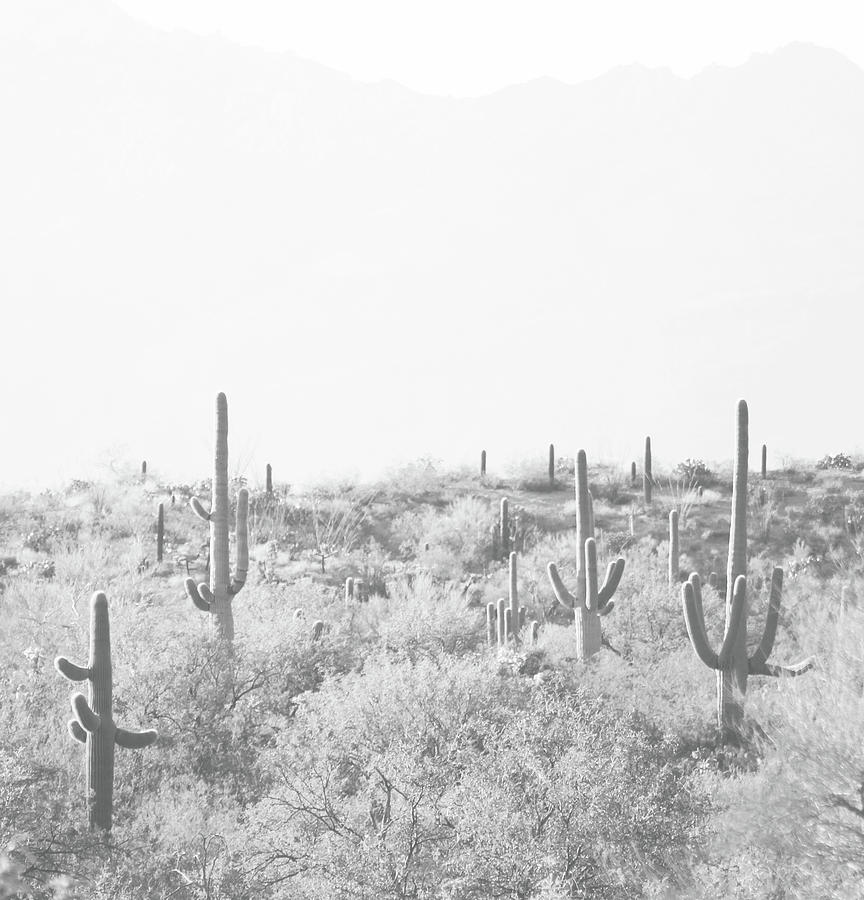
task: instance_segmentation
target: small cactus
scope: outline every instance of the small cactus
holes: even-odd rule
[[[500,505],[499,524],[499,532],[501,544],[501,553],[504,558],[509,557],[510,549],[509,503],[507,497],[501,499]]]
[[[554,444],[550,444],[548,454],[548,472],[550,485],[554,485],[555,479],[555,457]]]
[[[111,830],[113,814],[113,778],[115,745],[128,749],[141,749],[150,745],[157,739],[157,732],[150,730],[135,732],[118,727],[113,720],[113,691],[109,617],[107,596],[102,592],[96,592],[92,598],[90,608],[90,647],[88,667],[79,666],[59,655],[55,661],[55,668],[71,682],[89,681],[88,698],[78,692],[71,697],[71,704],[75,717],[67,723],[72,738],[87,746],[86,788],[87,792],[88,824],[91,829]]]
[[[348,604],[353,599],[354,593],[354,578],[349,576],[345,581],[345,593],[344,591],[345,603]]]
[[[766,480],[767,477],[767,445],[763,443],[761,450],[761,477]]]
[[[637,469],[636,462],[632,460],[631,465],[631,487],[636,486],[637,473]]]
[[[586,659],[598,651],[601,645],[600,617],[609,613],[614,605],[612,598],[622,576],[625,563],[623,557],[609,564],[603,586],[598,588],[597,556],[593,528],[593,516],[588,485],[586,451],[580,449],[576,456],[577,542],[576,586],[575,593],[571,594],[564,585],[558,573],[556,565],[550,562],[547,567],[548,575],[558,602],[568,608],[573,609],[577,634],[577,658]]]
[[[812,665],[809,660],[787,668],[768,664],[767,660],[773,648],[781,605],[783,572],[779,567],[774,568],[771,581],[767,619],[759,647],[752,655],[748,654],[747,643],[746,523],[748,459],[748,411],[746,401],[740,400],[737,407],[736,436],[736,453],[734,463],[732,509],[727,570],[726,621],[724,636],[720,650],[716,652],[710,647],[705,628],[700,577],[694,573],[682,587],[682,597],[686,627],[695,653],[705,665],[717,672],[717,721],[724,738],[736,734],[743,719],[742,699],[746,692],[748,675],[795,676],[807,671]]]
[[[142,459],[141,466],[141,477],[142,481],[146,480],[147,474],[147,461]]]
[[[487,454],[485,449],[481,451],[480,472],[480,476],[483,477],[486,475]]]
[[[487,645],[490,647],[497,643],[497,617],[496,604],[492,602],[488,602],[486,608],[487,640]]]
[[[653,483],[652,466],[651,439],[648,435],[645,440],[643,479],[643,496],[645,504],[648,505],[652,502],[652,493]]]
[[[265,473],[265,492],[268,497],[272,497],[273,493],[272,468],[271,464],[267,462]]]
[[[234,575],[230,575],[229,546],[228,456],[228,429],[227,400],[224,393],[219,393],[216,404],[216,444],[211,509],[207,512],[197,497],[190,499],[190,506],[196,514],[210,525],[210,567],[209,582],[196,585],[194,579],[186,578],[185,585],[187,593],[197,608],[210,614],[220,638],[230,642],[234,635],[232,599],[244,586],[248,568],[248,533],[247,529],[248,491],[244,488],[238,492],[236,516],[236,563]]]

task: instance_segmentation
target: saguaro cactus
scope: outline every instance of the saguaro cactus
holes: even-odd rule
[[[273,492],[272,471],[272,467],[270,463],[266,463],[265,486],[265,490],[268,497],[272,496]]]
[[[480,473],[481,477],[486,476],[486,470],[487,454],[485,449],[481,451]]]
[[[192,578],[186,578],[185,585],[187,593],[197,608],[211,615],[218,636],[228,641],[233,640],[234,630],[232,599],[244,586],[248,568],[248,534],[247,530],[248,492],[245,488],[238,492],[236,516],[236,534],[237,556],[234,576],[230,576],[229,551],[228,450],[228,431],[227,400],[224,393],[219,393],[216,402],[216,445],[211,508],[208,513],[196,496],[190,500],[190,506],[199,517],[210,524],[210,582],[196,585]]]
[[[68,726],[71,736],[87,746],[86,788],[87,794],[88,822],[90,829],[110,829],[112,824],[114,751],[115,745],[128,749],[140,749],[148,746],[156,740],[158,732],[151,730],[136,732],[121,728],[114,724],[112,706],[112,672],[108,602],[104,592],[97,592],[91,600],[90,615],[90,640],[89,661],[86,667],[78,666],[61,655],[55,659],[55,668],[68,679],[75,682],[89,681],[89,698],[76,692],[70,700],[75,718],[69,721]]]
[[[501,545],[501,553],[504,558],[509,557],[510,549],[509,503],[507,497],[501,499],[500,503],[499,526],[499,530]]]
[[[160,502],[157,508],[157,519],[156,538],[157,548],[156,552],[157,562],[162,562],[164,549],[164,504]]]
[[[671,510],[669,516],[669,550],[668,573],[669,582],[670,586],[677,584],[679,577],[679,514],[678,510]]]
[[[574,611],[575,624],[577,635],[577,657],[585,660],[598,651],[601,645],[600,617],[610,613],[615,603],[611,599],[620,581],[625,563],[622,557],[609,564],[603,586],[598,588],[597,556],[587,472],[587,458],[584,450],[579,449],[576,461],[577,543],[576,587],[574,595],[568,591],[558,573],[556,565],[550,562],[547,568],[549,578],[558,602]]]
[[[631,465],[631,487],[636,486],[637,474],[637,469],[636,462],[632,460]]]
[[[548,472],[550,485],[554,485],[555,477],[555,457],[554,444],[550,444],[548,454]]]
[[[724,636],[720,651],[716,653],[710,646],[705,629],[700,580],[697,574],[692,574],[681,590],[686,626],[694,651],[707,666],[717,672],[717,721],[725,738],[737,733],[743,717],[742,698],[746,693],[748,675],[795,676],[807,671],[812,665],[809,659],[788,668],[766,663],[774,644],[782,597],[782,568],[773,569],[765,628],[758,649],[750,656],[747,647],[747,612],[746,557],[747,543],[746,524],[748,457],[748,409],[745,400],[739,400],[737,408],[736,447],[733,476],[732,515],[727,566],[726,618]]]
[[[145,480],[147,475],[147,464],[146,460],[142,460],[141,465],[141,476],[142,480]]]
[[[652,492],[653,484],[652,467],[651,440],[650,436],[646,436],[645,443],[643,477],[643,496],[645,504],[650,504],[652,501]]]
[[[761,476],[764,480],[767,476],[767,445],[763,443],[761,450]]]

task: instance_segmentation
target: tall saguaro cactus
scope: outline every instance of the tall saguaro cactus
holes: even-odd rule
[[[228,446],[228,429],[227,400],[224,393],[218,393],[216,404],[216,444],[211,509],[207,512],[198,498],[194,497],[189,502],[195,514],[210,524],[210,584],[203,583],[196,585],[192,578],[186,578],[185,585],[187,593],[197,608],[211,615],[218,636],[228,641],[233,641],[234,629],[232,599],[244,586],[248,568],[248,492],[245,488],[238,491],[236,517],[236,563],[234,575],[230,575],[229,552]]]
[[[76,692],[71,699],[74,718],[67,724],[72,737],[87,747],[86,787],[87,793],[88,823],[91,830],[98,829],[109,830],[112,826],[114,751],[115,745],[127,749],[139,749],[147,747],[157,739],[157,732],[152,730],[137,732],[118,727],[113,720],[112,699],[113,690],[108,602],[104,592],[97,592],[90,602],[90,645],[88,665],[82,668],[61,655],[55,659],[55,666],[60,673],[73,682],[89,681],[89,698]]]
[[[695,653],[710,668],[716,670],[717,686],[717,721],[725,738],[737,733],[743,718],[742,698],[746,693],[748,675],[795,676],[807,671],[813,664],[808,660],[790,667],[769,665],[767,661],[773,648],[782,598],[782,568],[775,567],[772,575],[767,616],[762,638],[757,650],[751,655],[747,648],[747,537],[746,526],[748,459],[749,452],[748,409],[745,400],[738,400],[736,430],[736,451],[733,474],[732,514],[727,565],[726,618],[723,642],[718,653],[710,647],[705,627],[699,575],[693,573],[683,587],[682,595],[686,627]]]
[[[587,471],[587,458],[584,450],[579,449],[576,460],[577,542],[576,585],[575,593],[570,593],[559,576],[556,565],[550,562],[547,568],[549,578],[558,602],[574,611],[577,640],[577,657],[585,660],[598,651],[601,645],[600,617],[610,613],[614,605],[613,596],[622,576],[625,562],[622,557],[609,564],[603,586],[598,588],[597,555]]]
[[[767,445],[763,443],[761,451],[761,475],[762,479],[767,478]]]
[[[646,436],[645,442],[643,475],[643,496],[645,504],[650,504],[652,501],[652,490],[653,486],[652,465],[651,440],[650,436]]]
[[[548,472],[550,485],[554,485],[555,477],[555,455],[554,444],[550,443],[548,454]]]

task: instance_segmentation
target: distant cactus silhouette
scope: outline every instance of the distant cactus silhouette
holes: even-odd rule
[[[141,476],[142,480],[145,480],[147,475],[147,464],[146,460],[142,460],[141,467]]]
[[[265,484],[265,492],[268,497],[272,496],[273,492],[272,467],[270,463],[266,463]]]
[[[136,732],[117,727],[113,719],[112,698],[113,691],[109,617],[107,597],[102,591],[93,595],[90,606],[90,645],[88,667],[78,666],[61,655],[56,658],[54,667],[70,681],[79,682],[89,681],[89,698],[78,692],[72,696],[71,703],[75,718],[68,723],[70,735],[87,747],[86,779],[88,822],[90,829],[108,830],[112,827],[114,751],[115,745],[128,749],[139,749],[149,746],[157,739],[157,732],[151,730]]]
[[[761,453],[761,476],[764,480],[767,476],[767,445],[763,443]]]
[[[500,503],[499,524],[499,533],[501,545],[501,554],[503,558],[508,558],[511,549],[510,544],[509,503],[507,497],[501,499]]]
[[[724,637],[720,650],[716,652],[710,646],[705,627],[700,580],[697,574],[692,574],[682,590],[685,623],[695,653],[710,668],[717,671],[717,720],[724,737],[735,736],[743,719],[742,699],[746,692],[748,675],[793,676],[801,674],[812,667],[809,660],[787,668],[768,664],[767,660],[773,648],[781,605],[783,572],[780,567],[774,568],[771,581],[768,612],[762,639],[757,650],[749,656],[747,646],[747,597],[746,566],[747,539],[746,526],[748,459],[748,411],[746,401],[740,400],[737,407],[736,434],[736,452],[734,464],[732,508],[727,569],[726,622]]]
[[[597,556],[594,535],[590,493],[588,489],[587,458],[584,450],[579,449],[576,460],[577,544],[576,584],[575,593],[571,594],[564,585],[558,573],[555,563],[549,562],[547,569],[549,578],[558,602],[574,611],[577,640],[577,658],[586,659],[598,651],[601,645],[600,617],[609,613],[614,605],[612,598],[622,576],[625,563],[623,557],[609,564],[603,586],[598,588]]]
[[[486,449],[481,451],[480,475],[482,477],[486,475],[487,456]]]
[[[548,472],[550,485],[554,485],[555,477],[555,457],[554,444],[550,444],[548,454]]]
[[[651,437],[647,436],[645,440],[644,462],[643,473],[643,496],[645,504],[650,504],[652,500],[653,477],[652,468]]]
[[[636,485],[637,473],[637,469],[636,462],[632,460],[631,465],[631,487]]]
[[[197,608],[211,615],[218,636],[227,641],[233,641],[234,631],[232,599],[244,586],[248,568],[248,533],[247,529],[248,491],[244,488],[238,492],[236,516],[236,564],[234,576],[230,576],[229,547],[228,454],[228,429],[227,400],[224,393],[219,393],[216,404],[216,441],[211,510],[207,512],[197,497],[190,499],[190,506],[199,518],[210,523],[210,569],[209,584],[203,583],[196,585],[194,579],[186,578],[185,585],[187,593]]]

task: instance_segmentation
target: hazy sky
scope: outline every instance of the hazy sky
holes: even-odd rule
[[[652,433],[656,470],[690,456],[730,459],[736,398],[750,401],[753,453],[767,440],[772,467],[786,458],[860,449],[862,431],[847,405],[860,376],[860,299],[864,294],[864,73],[827,46],[864,65],[864,35],[851,4],[755,3],[633,2],[402,2],[321,0],[300,5],[272,0],[113,0],[128,13],[157,25],[288,51],[364,80],[390,78],[421,91],[471,96],[545,75],[573,83],[637,61],[688,76],[716,61],[734,67],[685,82],[658,72],[626,70],[573,90],[547,81],[475,101],[445,101],[358,83],[312,64],[184,34],[158,33],[116,14],[110,0],[0,0],[0,110],[5,138],[0,145],[0,301],[5,341],[0,360],[0,407],[15,430],[3,448],[0,488],[38,485],[90,474],[93,459],[149,460],[151,473],[188,480],[209,474],[214,394],[229,395],[231,468],[257,481],[271,461],[278,480],[305,481],[429,455],[474,466],[484,446],[496,474],[511,457],[529,458],[543,471],[548,443],[628,467]],[[82,44],[77,28],[59,50],[49,38],[80,19],[100,39]],[[795,41],[803,43],[741,65],[750,55]]]
[[[183,28],[279,50],[290,50],[365,80],[391,79],[428,93],[475,95],[544,75],[572,83],[597,76],[615,65],[634,63],[670,68],[679,75],[690,75],[713,63],[737,65],[754,52],[769,51],[789,42],[806,41],[832,47],[864,66],[864,9],[858,0],[650,0],[435,0],[304,0],[115,0],[125,10],[162,27]]]

